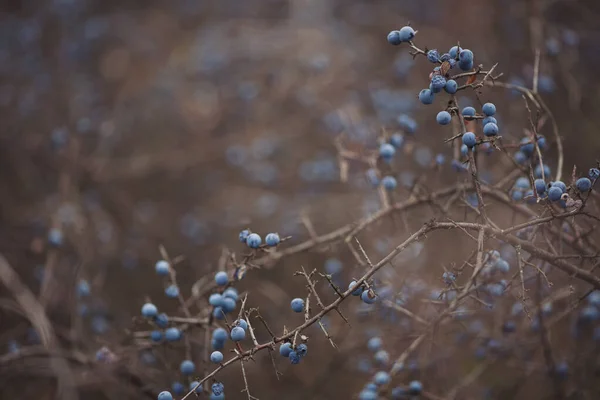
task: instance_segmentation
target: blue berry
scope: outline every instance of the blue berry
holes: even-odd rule
[[[530,156],[532,155],[535,149],[535,147],[533,143],[533,140],[527,137],[526,137],[521,140],[521,144],[520,149],[525,155]]]
[[[592,184],[591,180],[586,177],[581,177],[583,178],[579,178],[576,182],[576,188],[581,192],[586,192],[590,190],[592,186]]]
[[[162,328],[166,328],[168,324],[169,320],[168,316],[164,313],[161,313],[156,317],[154,321],[158,327]]]
[[[542,178],[542,168],[538,163],[534,169],[534,177],[540,179]],[[551,171],[549,166],[545,164],[543,164],[543,172],[544,176],[547,180],[551,175]]]
[[[236,303],[233,299],[228,297],[224,297],[223,299],[223,303],[222,307],[224,312],[227,313],[229,313],[235,310],[236,308]]]
[[[141,311],[142,315],[147,318],[151,318],[156,317],[158,313],[158,309],[157,308],[154,304],[150,303],[145,303],[142,308]]]
[[[411,381],[409,384],[409,393],[413,395],[418,395],[422,392],[423,388],[423,386],[421,382],[419,381]]]
[[[445,62],[443,61],[448,61],[452,58],[451,57],[449,53],[445,53],[440,56],[440,61]]]
[[[450,79],[446,81],[446,84],[444,88],[446,92],[450,94],[454,94],[456,93],[458,89],[458,85],[456,81],[451,79]]]
[[[179,288],[176,286],[178,285],[171,284],[173,285],[169,285],[165,290],[165,295],[170,298],[177,298],[179,295]]]
[[[476,137],[474,133],[470,132],[466,132],[462,137],[462,141],[467,147],[472,148],[476,145]]]
[[[391,176],[385,176],[382,180],[381,182],[383,186],[386,190],[394,190],[397,186],[397,182],[395,178]]]
[[[442,278],[447,285],[449,285],[453,283],[456,279],[456,275],[453,272],[449,271],[445,271],[442,276]]]
[[[391,161],[396,151],[395,147],[393,145],[386,143],[382,143],[379,150],[379,155],[386,161]]]
[[[223,286],[227,285],[228,281],[229,281],[227,273],[223,271],[220,271],[216,273],[214,278],[217,285],[222,286]]]
[[[193,374],[195,370],[195,366],[194,363],[190,360],[184,360],[180,365],[180,372],[184,375],[189,375]]]
[[[404,137],[403,135],[399,133],[394,133],[396,134],[391,135],[390,140],[390,144],[396,148],[396,149],[400,149],[403,146],[404,142]]]
[[[552,186],[548,191],[548,198],[552,201],[556,201],[560,200],[561,196],[562,196],[563,192],[560,187],[554,186]]]
[[[522,191],[520,190],[513,190],[511,193],[511,197],[513,201],[520,201],[523,199],[524,195]]]
[[[184,393],[185,389],[184,385],[180,382],[174,382],[172,385],[172,390],[175,395],[181,395]]]
[[[392,389],[391,394],[393,400],[404,400],[406,399],[407,391],[402,387],[396,387]]]
[[[254,233],[250,233],[252,234],[249,234],[246,240],[246,243],[248,247],[255,249],[259,248],[262,242],[262,238],[258,234]]]
[[[216,382],[212,384],[211,389],[213,394],[218,396],[223,394],[224,392],[224,385],[220,382]]]
[[[567,190],[567,188],[563,181],[555,181],[551,183],[551,186],[555,186],[560,188],[564,194]]]
[[[361,295],[361,298],[364,303],[368,304],[372,304],[376,302],[377,296],[371,291],[373,290],[364,290]]]
[[[469,106],[464,108],[463,107],[462,113],[463,117],[473,117],[476,115],[476,111],[473,107]]]
[[[298,345],[295,351],[301,357],[302,357],[306,356],[307,352],[308,349],[306,344],[301,344],[299,345]]]
[[[598,179],[600,176],[600,169],[596,168],[591,168],[588,173],[589,178],[594,181]]]
[[[448,53],[450,56],[450,57],[455,59],[460,51],[463,49],[457,46],[453,46],[449,51]]]
[[[352,292],[353,297],[354,296],[360,296],[362,293],[364,289],[362,285],[358,287]],[[357,285],[357,282],[353,280],[354,281],[351,281],[348,287],[348,289],[351,289]]]
[[[161,332],[157,330],[155,330],[151,332],[150,336],[152,341],[156,342],[160,342],[161,341],[163,336]]]
[[[216,395],[213,393],[211,393],[209,397],[209,400],[223,400],[225,399],[225,395],[224,394]]]
[[[439,75],[435,75],[432,77],[431,84],[431,88],[434,93],[436,93],[440,92],[444,88],[446,84],[446,80],[443,76]]]
[[[246,229],[244,230],[242,230],[239,234],[239,238],[240,242],[245,243],[247,239],[247,238],[250,234],[250,231]]]
[[[228,339],[226,338],[228,337],[227,332],[225,329],[221,328],[216,328],[213,332],[212,337],[214,340],[223,342]]]
[[[483,114],[489,117],[495,115],[496,111],[496,106],[492,103],[485,103],[482,108],[482,110]]]
[[[238,342],[244,340],[246,335],[245,331],[242,327],[238,326],[232,328],[230,336],[233,341]]]
[[[534,184],[536,191],[540,196],[544,194],[546,190],[546,184],[544,180],[542,179],[536,179],[534,182]]]
[[[514,155],[514,159],[517,164],[521,165],[525,163],[527,161],[528,157],[526,154],[521,151],[517,151]]]
[[[427,53],[427,58],[430,62],[434,63],[438,63],[440,61],[440,57],[438,51],[434,49],[433,50],[429,50]]]
[[[443,165],[445,163],[446,159],[445,155],[440,153],[436,155],[435,160],[436,165]]]
[[[505,260],[501,258],[499,258],[494,265],[495,268],[499,271],[503,273],[505,273],[509,272],[510,268],[510,267],[509,263]]]
[[[209,300],[209,304],[215,307],[222,307],[223,305],[223,300],[224,300],[222,295],[217,293],[214,293],[210,295]]]
[[[301,358],[296,351],[291,351],[288,356],[292,365],[293,363],[294,365],[299,363]]]
[[[399,125],[406,133],[413,134],[415,133],[418,125],[415,119],[406,114],[403,114],[397,117],[397,121]]]
[[[377,363],[385,365],[389,362],[390,357],[388,352],[384,350],[380,350],[378,351],[377,351],[374,357]]]
[[[526,177],[519,177],[515,183],[514,187],[525,190],[530,188],[530,183],[528,178]]]
[[[233,287],[229,287],[222,293],[223,297],[230,298],[234,300],[235,301],[237,301],[239,297],[238,290]]]
[[[291,352],[293,351],[291,343],[287,342],[285,342],[281,344],[279,349],[280,355],[282,355],[284,357],[288,357]]]
[[[463,49],[465,50],[461,50],[458,57],[459,57],[459,62],[470,63],[474,62],[473,61],[474,56],[472,51],[468,49]]]
[[[367,343],[367,345],[368,349],[374,352],[380,350],[383,344],[382,339],[379,337],[371,337]]]
[[[173,400],[173,397],[171,393],[167,391],[164,391],[160,392],[157,398],[159,400]]]
[[[192,381],[189,386],[189,390],[192,391],[193,391],[198,394],[201,393],[202,393],[203,389],[201,383],[200,385],[199,381]]]
[[[383,371],[378,371],[380,372],[377,372],[374,378],[374,383],[379,386],[388,384],[391,380],[390,376],[387,372]]]
[[[429,105],[433,103],[434,99],[434,93],[432,90],[428,89],[424,89],[419,92],[419,93],[418,97],[421,103],[425,105]]]
[[[499,130],[497,125],[494,123],[490,122],[484,126],[483,131],[484,135],[489,137],[491,136],[495,136],[497,135]]]
[[[376,400],[378,399],[378,395],[376,391],[366,390],[364,390],[359,393],[358,400]]]
[[[180,341],[182,334],[180,330],[178,328],[172,327],[173,328],[168,328],[165,332],[165,339],[170,342]]]
[[[64,239],[63,234],[61,230],[57,228],[52,228],[48,233],[48,241],[50,245],[56,247],[60,247],[63,243]]]
[[[210,356],[211,363],[212,362],[216,364],[220,364],[223,360],[224,358],[223,354],[219,351],[213,351]]]
[[[299,298],[294,298],[291,302],[291,307],[294,312],[298,313],[302,313],[304,310],[304,308],[305,304],[303,299]]]
[[[445,111],[441,111],[437,114],[436,119],[437,123],[441,125],[446,125],[450,123],[452,118],[451,114],[449,112]]]
[[[247,321],[243,319],[239,319],[234,322],[234,325],[239,326],[243,329],[246,330],[248,330],[248,325]]]
[[[77,293],[79,297],[87,297],[89,296],[91,292],[89,284],[86,280],[81,280],[78,282],[77,289]]]
[[[392,30],[387,36],[387,40],[390,44],[395,45],[400,45],[402,41],[400,31],[396,30]]]
[[[399,33],[400,39],[402,42],[406,42],[410,41],[414,38],[416,33],[412,27],[408,26],[405,26],[400,29]]]
[[[474,65],[473,61],[459,61],[458,64],[459,68],[464,71],[468,71],[472,70]]]
[[[265,242],[268,246],[272,247],[277,246],[280,242],[280,238],[278,234],[276,233],[269,233],[265,238]]]
[[[225,342],[223,341],[218,341],[213,338],[212,340],[211,338],[211,346],[213,350],[223,350],[225,346]]]
[[[491,116],[487,116],[489,117],[485,117],[482,121],[482,125],[484,126],[489,123],[493,123],[497,125],[498,124],[496,118]]]
[[[164,260],[159,260],[155,265],[155,270],[158,276],[169,276],[170,266],[168,262]]]

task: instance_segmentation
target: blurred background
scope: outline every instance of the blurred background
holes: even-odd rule
[[[398,130],[398,116],[408,115],[419,124],[398,165],[400,187],[394,199],[406,198],[418,176],[426,175],[430,189],[465,178],[445,169],[431,170],[436,153],[452,154],[442,140],[450,135],[436,126],[434,115],[445,106],[441,99],[429,108],[418,103],[417,92],[428,85],[429,62],[423,57],[413,60],[408,48],[389,46],[385,35],[409,22],[417,31],[416,45],[444,52],[457,43],[474,51],[476,63],[503,73],[501,80],[531,87],[535,47],[542,49],[539,89],[557,119],[564,142],[566,176],[575,164],[581,172],[594,165],[600,149],[597,66],[600,61],[600,5],[597,1],[491,0],[465,1],[359,0],[173,0],[169,1],[25,0],[0,3],[0,250],[32,293],[46,292],[47,308],[60,342],[68,344],[91,372],[77,378],[87,398],[138,398],[167,389],[177,380],[182,351],[176,346],[172,352],[139,350],[131,339],[141,305],[150,299],[167,313],[178,313],[178,303],[165,297],[163,284],[153,271],[162,244],[172,256],[186,256],[176,271],[181,292],[187,297],[200,277],[216,272],[224,247],[244,255],[237,233],[246,227],[260,233],[278,232],[294,245],[311,237],[303,221],[310,220],[319,235],[370,214],[380,208],[378,193],[369,186],[363,165],[350,163],[347,180],[341,181],[336,139],[357,153],[377,150],[380,133]],[[362,317],[349,307],[350,328],[333,314],[328,322],[340,351],[333,350],[316,326],[309,329],[312,356],[301,366],[280,366],[284,376],[277,381],[268,356],[260,355],[246,367],[252,394],[262,399],[318,399],[352,398],[369,378],[360,356],[374,330],[389,338],[391,357],[399,355],[412,333],[374,312]],[[258,307],[277,332],[303,322],[289,312],[289,298],[305,295],[304,281],[291,275],[303,265],[309,270],[344,265],[342,284],[358,274],[346,246],[338,244],[280,260],[272,269],[252,270],[238,288],[250,293],[249,302]],[[442,266],[463,260],[470,250],[456,251],[456,242],[441,234],[438,241],[415,247],[396,263],[404,269],[388,276],[400,287],[409,277],[415,282],[439,282]],[[34,362],[8,358],[1,362],[1,398],[54,398],[51,373]],[[482,99],[496,102],[503,137],[519,139],[528,123],[522,98],[504,89],[485,89]],[[365,249],[377,261],[427,218],[426,210],[411,214],[409,220],[381,227],[365,240]],[[40,339],[28,321],[5,304],[0,311],[0,343],[8,353]],[[104,345],[120,356],[139,381],[92,368],[96,351]],[[472,364],[443,372],[435,385],[424,377],[430,359],[417,361],[414,372],[439,395]],[[465,399],[484,398],[482,393],[512,380],[508,367],[483,380]],[[245,398],[240,369],[234,366],[223,373],[228,398]],[[77,301],[76,284],[81,280],[89,281],[91,296],[86,302]],[[61,250],[48,249],[48,231],[60,236]],[[493,173],[506,163],[492,158],[484,164]],[[474,95],[461,96],[461,106],[478,104]],[[50,268],[52,281],[42,284]],[[11,291],[1,288],[4,299]]]

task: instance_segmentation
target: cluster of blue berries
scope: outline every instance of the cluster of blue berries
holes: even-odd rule
[[[261,247],[262,243],[262,239],[260,235],[252,232],[247,229],[243,230],[239,233],[239,238],[240,242],[245,243],[249,248],[253,249],[257,249]],[[270,247],[275,247],[282,241],[278,233],[268,233],[265,238],[265,244]]]
[[[357,280],[352,280],[348,286],[348,290],[352,290],[352,296],[359,296],[364,303],[368,304],[372,304],[376,302],[378,297],[373,288],[369,287],[365,284],[357,285]]]
[[[304,343],[299,344],[294,347],[293,343],[289,341],[286,341],[280,345],[279,350],[280,355],[286,358],[289,358],[291,364],[295,365],[300,363],[301,359],[307,355],[308,346]]]

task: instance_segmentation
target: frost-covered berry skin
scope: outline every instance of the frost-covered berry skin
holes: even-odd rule
[[[434,49],[433,50],[429,50],[427,53],[427,59],[432,63],[437,63],[440,61],[440,57],[438,51]]]
[[[463,136],[462,139],[463,145],[464,143],[467,147],[472,148],[476,145],[476,137],[474,133],[470,132],[466,132]]]
[[[209,400],[223,400],[225,399],[225,395],[224,394],[216,395],[213,393],[211,393],[209,397]]]
[[[399,45],[402,43],[400,31],[396,30],[392,30],[387,36],[387,40],[390,44],[395,45]]]
[[[370,290],[364,290],[361,294],[361,298],[364,303],[368,304],[372,304],[376,302],[377,298],[377,296]]]
[[[291,307],[294,312],[298,313],[302,313],[304,310],[304,308],[305,304],[303,299],[299,298],[294,298],[291,302]]]
[[[278,234],[276,233],[269,233],[265,238],[265,242],[268,246],[272,247],[277,246],[280,242],[280,238]]]
[[[223,360],[224,358],[223,354],[219,351],[213,351],[210,356],[211,363],[212,362],[216,364],[220,364]]]
[[[420,381],[411,381],[409,384],[409,393],[413,395],[418,395],[422,392],[423,388],[423,386]]]
[[[429,105],[433,103],[434,99],[434,94],[432,90],[428,89],[424,89],[419,92],[419,93],[418,97],[420,102],[425,105]]]
[[[193,374],[195,370],[195,366],[193,362],[190,360],[184,360],[180,365],[180,370],[183,375],[189,375]]]
[[[400,29],[399,33],[400,39],[402,42],[406,42],[410,41],[414,38],[416,33],[412,27],[408,26],[405,26]]]
[[[225,298],[230,298],[234,300],[235,301],[237,301],[239,297],[239,295],[237,291],[238,290],[233,287],[229,287],[223,292],[222,296]]]
[[[222,306],[223,310],[225,313],[229,313],[235,310],[236,306],[236,302],[232,298],[226,297],[224,297]]]
[[[354,296],[360,296],[362,293],[364,289],[362,285],[358,287],[352,292],[353,297]],[[351,281],[348,287],[348,289],[351,289],[357,285],[357,282],[353,280],[354,281]]]
[[[212,384],[211,389],[213,394],[218,396],[223,394],[224,392],[224,385],[220,382],[216,382]]]
[[[586,177],[581,177],[583,178],[579,178],[576,182],[576,189],[582,192],[586,192],[590,190],[592,185],[591,180]]]
[[[155,270],[158,276],[168,276],[169,274],[170,266],[168,262],[164,260],[159,260],[155,265]]]
[[[307,355],[308,348],[306,344],[303,343],[303,344],[298,345],[295,351],[301,357],[303,357]]]
[[[496,106],[492,103],[486,103],[482,106],[482,110],[483,114],[489,117],[495,115],[496,111]]]
[[[152,341],[155,342],[159,342],[162,340],[162,336],[163,336],[161,332],[157,330],[153,330],[155,331],[152,331],[150,336]]]
[[[389,361],[390,360],[390,356],[388,352],[384,350],[380,350],[378,351],[377,351],[374,357],[375,361],[380,364],[386,365]]]
[[[154,320],[154,321],[158,327],[162,328],[166,328],[168,325],[169,320],[168,316],[164,313],[162,313],[156,316]]]
[[[379,149],[379,154],[381,158],[388,162],[392,160],[396,152],[396,150],[394,146],[388,143],[382,143]]]
[[[153,318],[157,316],[158,314],[158,310],[156,306],[154,304],[150,303],[146,303],[142,306],[141,313],[142,315],[147,318]]]
[[[483,131],[484,135],[488,137],[495,136],[497,135],[499,130],[497,125],[495,123],[491,122],[484,126]]]
[[[247,239],[251,232],[250,231],[246,229],[247,230],[242,230],[239,234],[239,239],[241,243],[245,243]]]
[[[434,75],[431,81],[431,87],[432,91],[436,93],[441,91],[445,86],[446,84],[446,80],[443,76],[439,75]]]
[[[248,325],[247,321],[243,319],[238,319],[240,320],[236,320],[234,323],[235,326],[239,326],[243,329],[246,330],[248,329]]]
[[[223,286],[227,285],[229,280],[228,277],[227,273],[223,271],[220,271],[216,273],[214,278],[217,285],[222,286]]]
[[[597,180],[600,176],[600,169],[596,168],[591,168],[588,173],[588,177],[593,181]]]
[[[255,249],[259,248],[262,243],[262,239],[259,234],[254,233],[250,233],[252,234],[249,234],[246,240],[246,243],[248,247]]]
[[[458,89],[458,85],[456,81],[451,79],[450,79],[446,81],[446,84],[444,88],[445,91],[450,94],[454,94],[456,93]]]
[[[157,400],[173,400],[173,397],[171,393],[167,391],[164,391],[160,392],[157,398]]]
[[[554,186],[553,186],[548,189],[548,196],[549,200],[554,201],[554,202],[560,200],[561,196],[562,196],[563,192],[560,187]]]
[[[468,106],[468,107],[463,108],[462,113],[463,117],[474,117],[476,113],[476,110],[472,107]]]
[[[289,355],[293,350],[291,343],[287,342],[285,342],[281,344],[279,350],[281,356],[285,357],[289,357]]]
[[[536,191],[540,196],[544,194],[546,191],[546,184],[544,180],[542,179],[536,179],[534,182],[534,184]]]
[[[437,114],[436,119],[437,123],[441,125],[446,125],[450,123],[452,118],[451,114],[448,112],[444,110],[445,111],[441,111]]]
[[[170,298],[177,298],[179,295],[179,288],[176,286],[178,285],[171,284],[173,285],[169,285],[165,290],[165,295]]]
[[[463,51],[461,50],[463,49],[457,46],[453,46],[449,51],[448,53],[452,59],[453,58],[456,59],[459,53],[459,52]]]
[[[223,305],[223,300],[224,300],[222,295],[217,293],[214,293],[210,295],[209,300],[209,304],[210,304],[215,307],[222,307]]]
[[[165,330],[165,337],[166,341],[170,342],[174,342],[180,340],[182,335],[180,330],[177,328],[172,327]]]
[[[469,62],[473,62],[473,60],[474,56],[472,51],[468,49],[465,49],[461,50],[458,56],[460,62],[465,62],[465,63]]]
[[[555,181],[551,183],[551,186],[555,186],[560,188],[564,194],[567,190],[567,188],[563,181]]]
[[[291,364],[295,365],[299,363],[301,358],[299,354],[295,351],[291,351],[288,356],[288,357],[290,360]]]
[[[474,65],[473,61],[459,61],[458,64],[459,68],[464,71],[469,71],[473,69]]]
[[[498,125],[497,119],[492,116],[487,116],[489,117],[485,117],[482,121],[482,125],[484,126],[489,123],[493,123],[497,125]]]
[[[234,342],[238,342],[244,340],[246,335],[245,330],[239,326],[235,326],[231,331],[230,337]]]
[[[395,189],[397,186],[397,182],[395,178],[391,176],[385,176],[382,180],[381,182],[383,186],[385,189],[390,191]]]
[[[222,328],[217,328],[213,331],[212,338],[215,340],[219,341],[223,341],[227,340],[228,335],[226,330]]]
[[[386,372],[384,371],[380,371],[378,372],[377,372],[374,378],[374,383],[379,386],[385,385],[389,383],[391,379],[390,375]]]

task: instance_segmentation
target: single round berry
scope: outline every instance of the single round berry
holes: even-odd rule
[[[217,285],[222,286],[223,286],[227,285],[228,281],[229,281],[227,273],[223,271],[220,271],[216,273],[214,278]]]
[[[217,328],[213,331],[212,336],[212,337],[214,340],[223,342],[226,340],[227,340],[228,335],[226,330],[222,328]]]
[[[381,181],[382,184],[385,189],[390,191],[395,189],[397,186],[397,182],[395,178],[391,176],[385,176]]]
[[[90,295],[91,291],[89,284],[86,280],[81,280],[78,282],[77,289],[77,295],[80,297],[87,297]]]
[[[523,190],[531,188],[530,187],[530,182],[528,178],[526,177],[519,177],[516,181],[514,186],[519,189],[523,189]]]
[[[231,331],[231,332],[230,336],[233,341],[238,342],[244,340],[246,335],[245,331],[242,327],[236,326]]]
[[[175,395],[181,395],[183,394],[185,390],[185,386],[180,382],[174,382],[172,385],[172,390]]]
[[[579,178],[576,182],[576,188],[581,192],[586,192],[590,190],[592,186],[591,180],[590,179],[586,177],[581,177],[583,178]]]
[[[189,386],[189,391],[192,391],[198,394],[201,393],[202,393],[203,389],[201,383],[200,385],[199,381],[192,381]]]
[[[546,191],[546,184],[544,180],[542,179],[536,179],[534,182],[534,186],[539,196],[543,195]]]
[[[482,106],[482,110],[483,114],[489,117],[495,115],[496,111],[496,106],[492,103],[486,103]]]
[[[362,293],[364,289],[362,285],[353,290],[351,295],[356,296],[360,296]],[[348,287],[349,290],[354,288],[357,284],[357,282],[353,280],[354,281],[351,281]]]
[[[222,296],[226,298],[230,298],[234,300],[235,301],[237,301],[239,297],[238,290],[233,287],[229,287],[223,292]]]
[[[173,397],[171,393],[167,391],[164,391],[160,392],[157,398],[159,400],[173,400]]]
[[[195,371],[195,367],[194,363],[190,360],[184,360],[180,365],[180,372],[184,375],[190,375],[194,373]]]
[[[391,161],[393,157],[395,154],[396,150],[394,146],[388,143],[382,143],[380,147],[379,152],[380,156],[386,161]]]
[[[163,336],[161,331],[155,330],[151,332],[150,336],[152,341],[155,342],[159,342],[161,341]]]
[[[377,351],[374,357],[377,363],[382,364],[384,365],[388,363],[390,359],[390,356],[388,352],[384,350],[380,350],[378,351]]]
[[[294,365],[299,363],[301,358],[299,354],[295,351],[291,351],[288,356],[288,357],[290,360],[291,364],[293,364]]]
[[[145,303],[142,307],[141,312],[144,317],[149,318],[153,318],[157,316],[158,314],[158,310],[156,306],[154,304],[150,303]]]
[[[484,126],[483,131],[484,135],[489,137],[497,135],[499,130],[497,125],[495,123],[491,122]]]
[[[419,92],[419,93],[418,97],[420,102],[425,105],[429,105],[433,103],[434,99],[434,94],[432,90],[428,89],[424,89]]]
[[[387,40],[390,44],[395,45],[399,45],[402,43],[400,31],[396,30],[392,30],[387,36]]]
[[[470,132],[466,132],[463,136],[462,139],[463,145],[464,143],[467,147],[472,148],[476,145],[476,137],[474,133]]]
[[[406,42],[410,41],[414,38],[416,33],[414,29],[409,26],[405,26],[400,29],[399,33],[400,39],[402,42]]]
[[[376,302],[377,296],[371,291],[373,290],[364,290],[361,295],[361,298],[364,303],[368,304],[372,304]]]
[[[391,145],[398,149],[402,148],[402,147],[404,143],[404,137],[403,135],[399,133],[394,133],[396,134],[392,134],[389,141]]]
[[[429,50],[427,53],[427,58],[430,62],[434,63],[438,63],[440,61],[440,57],[438,51],[434,49],[433,50]]]
[[[555,186],[560,188],[564,194],[567,190],[567,188],[563,181],[555,181],[551,183],[551,186]]]
[[[460,150],[462,156],[467,156],[468,154],[469,147],[467,145],[463,144],[462,143]]]
[[[473,61],[464,61],[460,60],[458,63],[459,68],[464,71],[469,71],[473,69],[474,65]]]
[[[180,340],[182,335],[181,331],[177,328],[173,327],[169,328],[165,331],[165,339],[169,342],[173,342],[178,341]]]
[[[552,201],[556,201],[560,200],[561,196],[562,196],[563,192],[561,188],[556,186],[553,186],[548,189],[548,198]]]
[[[239,326],[243,329],[246,330],[248,329],[248,325],[247,321],[243,319],[238,319],[240,320],[236,320],[234,323],[235,326]]]
[[[179,295],[179,289],[177,285],[173,284],[171,285],[169,285],[165,290],[165,295],[170,298],[177,298]]]
[[[596,168],[591,168],[588,173],[588,177],[592,180],[594,181],[598,179],[600,176],[600,169]]]
[[[432,91],[436,93],[441,91],[445,86],[447,81],[446,80],[443,76],[439,75],[434,75],[431,81],[431,87]]]
[[[474,108],[470,106],[463,108],[462,113],[463,117],[474,117],[476,113],[476,112],[475,108]]]
[[[53,228],[48,232],[48,236],[47,239],[50,245],[55,247],[59,247],[63,244],[64,238],[63,232],[59,229],[57,228]]]
[[[164,260],[159,260],[155,265],[155,270],[158,276],[169,276],[170,266],[168,262]]]
[[[303,357],[307,355],[307,353],[308,349],[306,344],[302,343],[296,347],[296,353],[301,357]]]
[[[265,242],[268,246],[272,247],[277,246],[280,242],[280,238],[278,234],[276,233],[269,233],[265,238]]]
[[[449,112],[445,111],[441,111],[437,114],[436,119],[437,123],[441,125],[446,125],[450,123],[452,118],[451,114]]]
[[[259,248],[262,242],[262,238],[258,234],[254,233],[250,233],[252,234],[249,234],[246,240],[246,243],[248,247],[255,249]]]
[[[284,357],[288,357],[289,355],[293,350],[291,343],[287,342],[285,342],[281,344],[279,349],[280,355],[282,355]]]
[[[493,123],[497,125],[498,123],[495,117],[491,116],[487,116],[489,117],[485,117],[482,121],[482,125],[484,126],[489,123]]]
[[[214,293],[210,295],[209,300],[210,305],[214,306],[215,307],[222,307],[223,305],[223,301],[224,299],[222,295],[217,293]]]
[[[222,308],[225,313],[229,313],[235,310],[236,308],[236,303],[233,299],[228,297],[224,297],[223,300]]]
[[[391,380],[390,376],[387,372],[383,371],[378,371],[380,372],[377,372],[374,378],[374,383],[379,386],[388,384]]]
[[[245,229],[246,230],[242,230],[239,234],[239,238],[240,242],[245,243],[247,239],[251,232],[249,230]]]
[[[210,356],[211,363],[212,362],[216,364],[220,364],[223,360],[224,358],[223,354],[219,351],[213,351]]]
[[[422,392],[423,388],[423,386],[420,381],[411,381],[409,384],[409,393],[413,395],[418,395]]]
[[[468,49],[465,49],[461,50],[458,56],[460,62],[473,62],[474,56],[472,51]]]
[[[168,324],[169,320],[168,316],[164,313],[162,313],[155,317],[154,321],[158,327],[162,328],[166,328]]]
[[[449,54],[451,58],[457,58],[458,55],[462,50],[463,49],[457,46],[453,46],[449,51],[448,54]]]
[[[299,298],[294,298],[291,302],[291,307],[294,312],[298,313],[302,313],[304,310],[304,308],[305,304],[303,299]]]
[[[458,86],[457,82],[455,80],[449,79],[449,81],[448,79],[444,88],[446,92],[450,94],[454,94],[457,92]]]
[[[220,382],[216,382],[212,384],[211,389],[213,394],[217,396],[219,396],[223,394],[224,392],[224,385]]]
[[[368,349],[374,352],[380,350],[383,344],[382,339],[379,337],[371,337],[367,343],[367,345]]]

